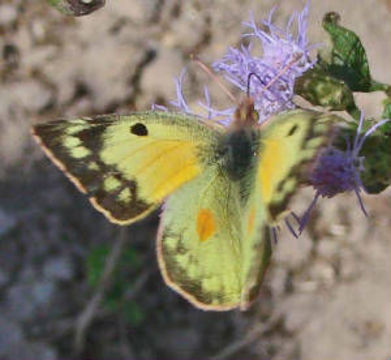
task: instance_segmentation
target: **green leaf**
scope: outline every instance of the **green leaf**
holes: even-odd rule
[[[93,287],[97,286],[101,277],[103,273],[104,268],[106,259],[110,252],[111,247],[105,244],[101,244],[92,249],[89,254],[87,258],[87,280],[90,286]],[[115,271],[114,277],[116,280],[113,285],[112,284],[113,289],[118,289],[117,283],[122,281],[125,282],[126,280],[122,274],[125,273],[122,269],[130,269],[128,268],[137,269],[141,264],[141,259],[139,255],[135,249],[130,247],[123,251]]]
[[[105,0],[47,0],[49,4],[56,8],[61,12],[66,15],[77,16],[82,16],[87,15],[97,10],[105,5]]]
[[[130,247],[126,249],[125,249],[122,255],[121,260],[121,265],[126,266],[131,266],[132,268],[136,268],[140,267],[141,263],[141,258],[139,254],[134,248]]]
[[[384,133],[385,126],[389,124],[387,123],[379,127],[374,133],[367,137],[360,151],[359,156],[363,161],[362,165],[363,171],[360,172],[360,178],[366,191],[370,194],[377,194],[385,190],[391,183],[391,137]],[[349,122],[341,129],[338,135],[333,141],[333,145],[341,151],[346,151],[351,150],[349,144],[353,144],[357,133],[357,127],[354,122]],[[365,121],[361,133],[361,137],[374,125],[373,120]],[[361,162],[357,161],[356,168],[361,168]]]
[[[124,293],[124,282],[119,280],[113,283],[110,289],[107,293],[104,300],[104,306],[110,310],[114,312],[114,311],[118,311],[122,302],[123,297]]]
[[[135,302],[131,301],[125,304],[124,303],[123,313],[126,321],[134,326],[137,326],[141,324],[145,319],[145,313],[141,307]]]
[[[87,279],[88,283],[92,288],[97,286],[102,275],[106,259],[111,249],[106,245],[102,244],[97,246],[91,250],[87,258]]]
[[[389,98],[388,98],[383,102],[384,106],[383,112],[382,114],[382,118],[387,119],[391,119],[391,99]]]
[[[337,79],[343,80],[352,91],[366,92],[371,91],[372,83],[368,61],[365,50],[359,38],[354,32],[339,25],[340,16],[334,12],[327,13],[323,20],[323,26],[330,36],[332,44],[332,48],[326,54],[322,52],[319,63],[326,72]]]
[[[387,98],[384,102],[384,107],[382,115],[383,120],[384,119],[389,119],[391,120],[391,99],[389,98]],[[390,121],[383,126],[382,127],[383,133],[390,138],[390,142],[391,140],[391,121]]]
[[[367,138],[363,147],[360,153],[360,155],[364,156],[364,165],[365,169],[361,174],[361,179],[366,190],[371,194],[378,194],[387,188],[391,182],[391,137],[377,131],[376,133]]]
[[[129,269],[137,269],[141,264],[141,258],[135,249],[131,247],[125,249],[122,253],[112,277],[112,282],[109,289],[107,289],[103,302],[103,306],[107,309],[113,312],[128,311],[124,316],[130,318],[132,323],[136,325],[143,321],[144,318],[141,312],[131,306],[129,310],[127,308],[127,304],[123,304],[124,296],[127,291],[132,288],[133,284],[129,277]],[[103,244],[97,246],[91,250],[87,258],[87,279],[90,286],[95,287],[98,285],[104,270],[105,264],[107,257],[110,253],[110,246]]]
[[[315,67],[296,80],[295,85],[295,93],[301,96],[314,105],[326,107],[329,110],[340,111],[345,110],[349,112],[353,112],[358,111],[354,99],[352,92],[346,84],[342,81],[329,75],[324,71],[318,67]]]

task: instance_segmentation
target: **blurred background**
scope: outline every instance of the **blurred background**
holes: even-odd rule
[[[258,300],[248,312],[233,311],[224,313],[203,312],[194,308],[164,284],[157,266],[154,244],[159,211],[137,224],[122,229],[109,223],[44,156],[31,137],[30,129],[33,124],[50,120],[116,112],[125,114],[133,110],[148,110],[153,103],[165,104],[175,97],[174,77],[190,62],[189,55],[196,54],[208,63],[222,56],[229,45],[238,45],[244,29],[241,24],[252,10],[258,20],[266,18],[273,5],[280,5],[275,14],[275,22],[282,26],[293,11],[302,9],[303,1],[153,0],[108,0],[105,7],[85,17],[77,18],[62,15],[44,1],[0,0],[0,359],[172,359],[385,360],[391,359],[391,190],[376,196],[363,196],[370,218],[364,218],[354,195],[344,195],[328,201],[320,201],[304,234],[298,240],[283,231],[275,248],[273,260]],[[387,0],[331,0],[327,1],[311,0],[309,37],[312,42],[328,41],[321,28],[322,16],[329,11],[337,11],[342,16],[342,24],[359,34],[367,51],[374,79],[391,84],[391,2]],[[197,69],[188,78],[187,93],[190,104],[198,101],[204,76]],[[357,99],[368,115],[379,115],[381,95],[374,94]],[[294,199],[292,207],[300,214],[313,199],[312,189],[304,189]],[[226,104],[228,100],[217,93],[216,98]],[[111,265],[104,271],[105,261]]]

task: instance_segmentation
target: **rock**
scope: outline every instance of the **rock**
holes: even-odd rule
[[[4,271],[0,269],[0,288],[4,286],[8,283],[9,279],[9,278],[5,271]]]
[[[6,306],[11,317],[21,321],[27,321],[33,319],[41,309],[45,309],[46,314],[47,309],[55,294],[55,283],[45,280],[34,283],[24,283],[15,285],[9,290],[6,302]]]
[[[141,82],[141,87],[145,95],[143,101],[140,101],[140,108],[145,109],[149,109],[154,101],[160,98],[168,101],[176,99],[175,88],[175,77],[179,77],[181,70],[184,66],[181,58],[181,54],[175,49],[167,49],[162,47],[158,49],[156,60],[152,63],[144,70]]]
[[[32,360],[37,360],[35,359],[44,360],[53,360],[57,359],[57,355],[55,350],[47,345],[43,343],[38,342],[32,343],[26,341],[22,341],[8,350],[8,352],[3,359],[11,360],[15,359]]]
[[[19,344],[23,339],[23,335],[22,331],[18,325],[14,322],[6,318],[4,314],[0,313],[0,358],[3,359],[7,355],[8,351]]]
[[[335,272],[331,264],[325,261],[319,260],[313,264],[309,269],[308,275],[310,279],[316,282],[316,288],[330,288],[335,281]]]
[[[45,25],[44,21],[40,20],[35,20],[31,25],[31,35],[36,42],[44,42],[46,35],[47,37]]]
[[[16,7],[11,5],[12,4],[5,4],[0,6],[0,26],[9,26],[13,24],[16,20],[18,15]]]
[[[20,83],[16,83],[9,87],[9,91],[13,96],[13,100],[20,104],[24,108],[34,112],[38,112],[42,110],[49,105],[53,98],[52,91],[45,86],[40,82],[36,80],[31,79]]]
[[[50,280],[57,280],[68,281],[72,279],[75,273],[75,270],[72,262],[70,258],[64,256],[62,257],[57,257],[49,259],[44,265],[43,270],[44,277]]]
[[[362,273],[362,266],[361,262],[357,260],[357,256],[352,250],[346,249],[341,249],[339,253],[339,276],[341,280],[346,281],[352,281],[359,278]]]
[[[278,243],[275,249],[274,256],[276,262],[282,265],[288,269],[293,269],[298,268],[304,264],[308,260],[313,244],[310,238],[305,234],[304,234],[298,238],[294,238],[285,228],[279,235]]]
[[[172,330],[168,330],[160,340],[159,342],[163,348],[168,348],[175,351],[175,355],[174,357],[180,359],[193,358],[199,348],[202,339],[200,335],[196,329],[188,328],[179,328]]]
[[[13,228],[16,224],[16,220],[15,217],[11,216],[12,215],[6,213],[4,210],[0,209],[0,236],[3,235]]]
[[[146,1],[144,0],[136,0],[132,1],[132,6],[129,6],[128,0],[118,0],[111,4],[110,5],[111,11],[113,15],[121,16],[130,20],[135,23],[142,25],[149,21],[156,15],[156,11],[159,7],[159,1],[153,0]]]
[[[45,280],[44,280],[37,283],[33,286],[32,296],[33,294],[33,296],[37,306],[45,305],[49,304],[55,292],[55,286],[53,282]]]
[[[334,260],[336,258],[341,247],[341,244],[331,237],[324,237],[319,242],[317,248],[317,252],[318,256],[330,261]]]
[[[5,305],[7,309],[10,316],[14,319],[20,321],[27,320],[33,318],[35,306],[31,295],[32,289],[32,285],[22,284],[18,284],[9,289],[7,296]]]
[[[287,280],[288,278],[288,273],[286,269],[276,266],[272,268],[272,274],[269,278],[269,286],[273,295],[274,296],[278,297],[279,296],[283,296],[283,295],[286,291]]]

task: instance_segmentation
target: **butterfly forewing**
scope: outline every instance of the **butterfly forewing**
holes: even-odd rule
[[[277,221],[280,214],[285,211],[289,200],[300,184],[304,183],[308,174],[308,164],[315,160],[320,149],[330,143],[332,130],[336,120],[336,116],[329,114],[324,114],[313,111],[303,110],[295,110],[280,114],[270,119],[266,125],[259,130],[261,138],[259,152],[258,183],[260,187],[261,196],[268,210],[268,222]]]
[[[256,171],[256,179],[253,192],[243,219],[245,228],[243,242],[247,244],[247,253],[243,267],[243,284],[241,308],[246,309],[256,297],[259,291],[260,283],[269,265],[271,254],[271,244],[270,231],[271,227],[276,226],[287,209],[289,199],[305,181],[309,164],[315,160],[319,151],[330,142],[333,125],[336,121],[336,116],[305,110],[295,110],[280,114],[269,119],[267,123],[259,129],[258,165]]]
[[[128,116],[106,115],[93,118],[83,118],[67,121],[63,120],[35,126],[33,133],[48,155],[67,175],[81,191],[89,195],[92,204],[112,221],[121,224],[128,224],[144,216],[157,207],[164,198],[180,186],[200,174],[206,154],[218,135],[218,131],[204,124],[196,117],[163,112],[134,113]]]

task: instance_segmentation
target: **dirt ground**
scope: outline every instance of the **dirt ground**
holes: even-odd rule
[[[291,13],[304,5],[301,1],[210,0],[200,1],[160,0],[109,0],[104,8],[89,16],[76,19],[63,16],[47,5],[46,1],[0,0],[0,233],[0,359],[170,359],[391,360],[391,190],[376,196],[363,196],[370,216],[365,219],[354,195],[344,195],[329,201],[321,201],[305,233],[298,240],[283,232],[275,249],[272,266],[268,273],[259,299],[250,311],[218,313],[198,311],[165,286],[158,270],[154,252],[154,241],[159,212],[122,231],[106,221],[45,157],[30,136],[30,125],[59,118],[116,112],[125,114],[135,109],[149,109],[152,103],[165,103],[175,97],[174,78],[189,61],[189,54],[196,53],[207,63],[222,56],[229,45],[237,45],[244,30],[241,23],[247,20],[251,9],[257,19],[265,18],[273,5],[280,5],[274,16],[277,24],[283,24]],[[341,14],[343,24],[359,34],[367,50],[374,78],[391,84],[391,3],[387,0],[311,0],[309,38],[314,42],[327,41],[319,25],[325,12],[333,10]],[[78,334],[79,346],[74,346],[75,330],[97,290],[87,282],[88,255],[111,247],[122,243],[122,251],[128,255],[115,274],[123,287],[109,291],[114,303],[107,300],[95,311],[90,327]],[[312,189],[302,189],[291,206],[299,213],[312,201]],[[358,97],[367,114],[378,114],[380,95]],[[194,72],[188,90],[189,101],[197,103],[202,76]]]

